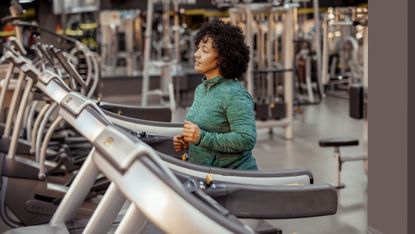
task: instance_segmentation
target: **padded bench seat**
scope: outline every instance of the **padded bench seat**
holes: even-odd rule
[[[319,145],[322,147],[340,147],[351,146],[355,146],[359,145],[359,141],[357,139],[349,137],[337,137],[333,138],[327,138],[319,140]]]

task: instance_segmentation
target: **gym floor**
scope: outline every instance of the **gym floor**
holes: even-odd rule
[[[316,184],[325,183],[335,184],[336,178],[336,164],[333,148],[321,148],[318,144],[319,139],[328,137],[347,136],[353,137],[362,142],[363,138],[363,122],[349,118],[348,113],[348,100],[328,97],[320,105],[312,106],[305,106],[303,115],[297,115],[294,124],[294,138],[291,142],[283,139],[283,130],[277,131],[270,137],[266,130],[258,130],[258,140],[254,153],[261,168],[267,170],[273,170],[295,168],[304,168],[309,170],[313,173]],[[273,220],[268,222],[283,230],[283,233],[336,233],[340,234],[367,233],[367,176],[361,161],[343,163],[342,182],[347,186],[339,191],[339,205],[337,214],[333,216],[314,218],[287,220]],[[363,152],[363,147],[361,143],[358,147],[342,148],[343,155],[353,155],[360,156]]]
[[[327,96],[320,105],[303,106],[303,114],[296,114],[294,121],[294,139],[290,141],[285,140],[282,127],[273,129],[273,134],[269,134],[269,129],[257,129],[257,143],[253,153],[261,170],[275,170],[299,168],[308,169],[313,173],[315,184],[329,183],[335,184],[337,171],[334,150],[330,148],[321,148],[318,144],[318,139],[343,136],[353,137],[359,140],[360,146],[341,148],[342,155],[361,156],[364,150],[362,145],[364,120],[355,120],[350,118],[348,111],[349,105],[348,100]],[[344,234],[367,233],[367,180],[362,161],[343,163],[342,182],[347,186],[338,192],[339,198],[339,205],[337,215],[313,218],[282,220],[268,220],[269,223],[283,230],[285,234],[320,233],[331,233]],[[134,105],[140,103],[137,96],[119,97],[112,96],[103,100]],[[173,115],[173,122],[183,121],[187,109],[178,109]]]
[[[269,134],[268,129],[258,129],[257,144],[253,152],[257,160],[259,167],[263,170],[273,170],[301,168],[310,170],[314,176],[315,184],[328,183],[334,184],[336,180],[336,163],[333,150],[329,148],[322,148],[318,146],[319,139],[340,136],[348,136],[357,138],[361,143],[363,138],[363,121],[349,118],[348,113],[348,101],[344,99],[326,97],[320,105],[304,106],[302,114],[296,114],[294,122],[294,139],[290,141],[284,139],[282,129],[278,128],[273,129],[273,134]],[[268,220],[269,223],[283,230],[284,234],[323,233],[352,234],[357,233],[367,233],[367,178],[361,161],[344,163],[342,174],[342,181],[347,187],[339,191],[339,205],[337,215],[314,218],[282,220]],[[137,96],[113,96],[104,98],[105,101],[135,105],[139,103]],[[361,155],[363,151],[362,143],[360,146],[341,149],[344,155]],[[185,109],[178,109],[173,116],[173,121],[183,121],[186,111]],[[0,222],[0,232],[8,229],[4,223]]]

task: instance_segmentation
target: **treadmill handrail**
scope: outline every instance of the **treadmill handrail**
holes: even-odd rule
[[[114,182],[129,200],[133,201],[138,208],[153,222],[165,231],[173,231],[173,228],[180,232],[191,230],[205,231],[212,230],[221,230],[215,223],[226,228],[222,231],[228,230],[235,233],[249,233],[251,230],[243,226],[228,219],[210,207],[194,197],[184,190],[184,188],[156,154],[150,147],[113,127],[108,125],[95,140],[93,143],[97,150],[101,154],[95,154],[94,161],[98,167],[110,180]],[[171,227],[170,225],[174,219],[174,223],[188,223],[187,227]],[[138,186],[134,186],[137,182],[137,178],[141,178],[140,187],[145,187],[145,189],[138,189]],[[170,202],[163,203],[164,198]],[[184,221],[182,217],[187,217]],[[153,189],[157,186],[157,190]]]

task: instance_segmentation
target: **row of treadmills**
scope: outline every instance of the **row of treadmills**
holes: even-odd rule
[[[311,172],[299,169],[274,172],[262,171],[240,171],[194,165],[186,161],[186,157],[173,151],[172,136],[182,131],[182,123],[172,123],[170,110],[162,107],[138,107],[117,105],[93,99],[99,76],[99,63],[96,55],[80,43],[76,43],[73,50],[68,52],[39,43],[29,53],[12,37],[3,47],[3,55],[0,60],[2,64],[7,64],[7,73],[1,82],[0,105],[1,124],[0,165],[1,171],[0,216],[10,228],[6,233],[254,233],[280,233],[284,231],[265,223],[263,219],[288,219],[334,215],[337,210],[337,192],[331,185],[314,185]],[[13,95],[10,105],[6,105],[5,94],[12,91]]]

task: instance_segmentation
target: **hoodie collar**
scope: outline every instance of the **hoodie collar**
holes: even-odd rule
[[[209,80],[207,80],[205,76],[203,79],[203,84],[206,85],[204,86],[209,88],[211,87],[218,83],[219,83],[225,79],[221,76],[217,76],[213,78]]]

